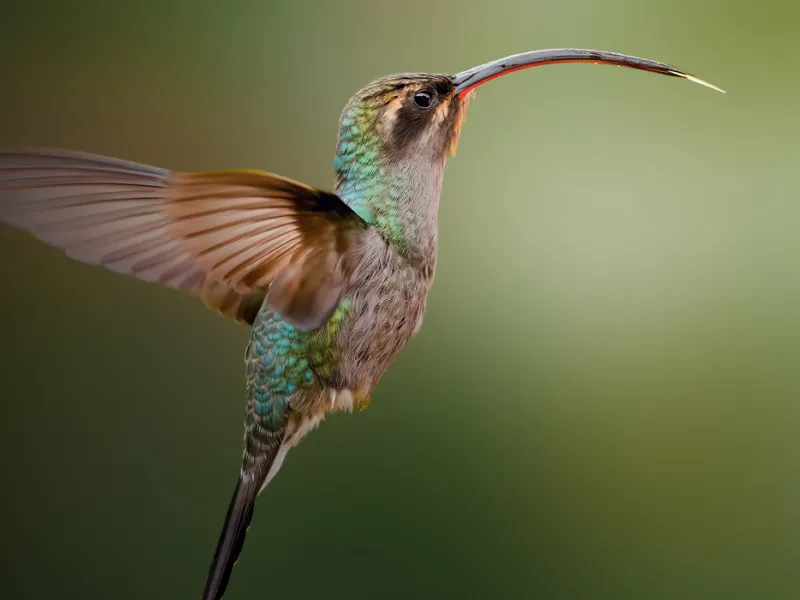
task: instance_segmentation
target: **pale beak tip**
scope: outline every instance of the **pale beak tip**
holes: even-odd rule
[[[717,91],[723,94],[727,93],[726,91],[710,83],[692,75],[678,71],[673,71],[672,73],[677,76]]]

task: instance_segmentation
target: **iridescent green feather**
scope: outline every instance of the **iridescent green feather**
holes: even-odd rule
[[[300,331],[283,321],[278,314],[263,310],[258,316],[251,331],[251,340],[246,355],[248,404],[246,414],[246,423],[249,428],[256,423],[270,431],[276,431],[284,425],[292,395],[301,390],[311,387],[317,381],[325,382],[336,372],[340,357],[340,351],[336,342],[337,334],[342,323],[350,312],[351,304],[347,298],[341,300],[335,312],[322,327],[311,331]]]
[[[340,122],[339,143],[334,161],[338,184],[337,191],[340,197],[363,219],[370,224],[388,241],[400,251],[406,246],[406,238],[398,209],[400,197],[395,178],[381,163],[381,143],[382,125],[376,114],[382,109],[378,100],[368,99],[355,104],[346,110]]]

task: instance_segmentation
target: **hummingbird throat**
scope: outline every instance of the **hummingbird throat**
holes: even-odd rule
[[[428,157],[423,153],[406,153],[402,156],[388,157],[382,142],[383,126],[372,114],[370,119],[363,115],[364,110],[352,107],[343,114],[339,134],[339,142],[334,162],[337,181],[337,192],[341,199],[363,219],[374,227],[383,238],[402,255],[413,261],[425,261],[436,252],[436,226],[444,163],[444,157]]]

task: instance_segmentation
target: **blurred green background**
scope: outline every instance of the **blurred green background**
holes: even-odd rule
[[[441,207],[439,268],[424,328],[385,376],[365,414],[332,417],[298,448],[261,502],[226,598],[301,598],[794,599],[800,595],[800,318],[798,3],[718,0],[513,2],[378,2],[363,0],[268,2],[33,0],[5,4],[0,15],[0,145],[48,145],[103,153],[175,169],[261,168],[330,188],[338,113],[355,90],[380,75],[406,71],[454,72],[512,53],[548,47],[602,48],[670,62],[729,90],[727,97],[683,81],[621,69],[584,65],[549,67],[510,76],[482,88],[472,104],[456,158],[448,166]],[[191,297],[76,263],[19,232],[2,227],[2,446],[3,598],[198,598],[241,461],[245,330],[210,313]]]

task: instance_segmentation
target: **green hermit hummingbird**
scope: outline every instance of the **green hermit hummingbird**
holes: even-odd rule
[[[723,91],[689,74],[662,63],[604,51],[559,49],[529,52],[501,59],[454,75],[406,74],[384,77],[366,86],[349,101],[341,115],[335,163],[336,193],[321,190],[266,172],[253,170],[183,173],[92,154],[43,149],[0,151],[0,215],[5,222],[25,230],[76,259],[192,293],[223,315],[252,327],[245,357],[247,398],[242,466],[203,591],[202,600],[221,599],[250,525],[257,497],[279,470],[288,452],[331,411],[366,409],[372,391],[390,364],[420,328],[436,266],[438,205],[446,159],[454,154],[468,105],[475,88],[492,79],[517,70],[554,63],[579,62],[618,65],[686,79]]]

